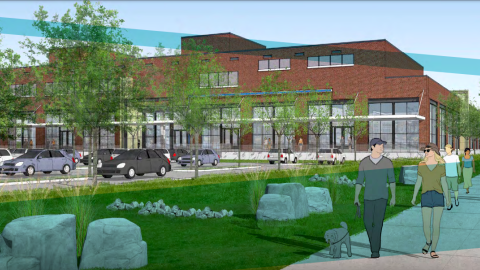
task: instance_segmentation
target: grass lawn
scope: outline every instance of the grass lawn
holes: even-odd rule
[[[348,162],[341,166],[307,166],[303,169],[294,169],[245,174],[209,175],[191,180],[173,181],[166,179],[144,182],[136,182],[120,185],[101,184],[91,202],[94,215],[91,220],[107,218],[125,218],[140,226],[143,239],[148,244],[148,259],[149,265],[141,269],[251,269],[256,268],[279,269],[308,257],[312,254],[329,246],[323,237],[326,230],[339,227],[342,221],[347,222],[351,236],[364,231],[363,220],[355,220],[354,188],[342,185],[333,185],[327,182],[311,182],[307,179],[316,173],[323,175],[347,175],[351,180],[356,178],[358,167],[357,162]],[[266,222],[256,221],[251,205],[250,193],[254,184],[263,182],[263,184],[272,183],[298,182],[306,186],[327,187],[332,195],[334,213],[325,214],[312,214],[304,219],[285,222]],[[213,211],[233,210],[233,217],[201,220],[194,217],[170,218],[159,215],[139,216],[137,210],[109,211],[105,207],[117,198],[128,203],[135,201],[142,202],[164,200],[167,205],[177,205],[182,209],[202,209],[208,205]],[[35,214],[59,214],[64,213],[65,198],[54,192],[44,195],[48,199],[26,202],[17,202],[11,193],[3,192],[0,196],[0,217],[4,217],[0,225],[0,231],[19,214],[12,210],[28,204],[43,204]],[[413,187],[397,184],[396,194],[396,207],[387,207],[386,220],[411,207]],[[400,173],[400,166],[418,164],[418,160],[410,159],[394,160],[396,177]],[[360,197],[361,202],[364,196],[362,190]],[[421,202],[419,194],[416,202]],[[82,194],[89,192],[87,188]]]
[[[221,169],[231,169],[247,167],[252,167],[252,165],[241,165],[240,167],[236,166],[222,167],[199,167],[198,170],[200,171],[204,170]],[[185,167],[183,167],[179,169],[175,169],[174,171],[179,171],[190,170],[189,166]],[[195,168],[193,165],[191,170],[195,170]]]

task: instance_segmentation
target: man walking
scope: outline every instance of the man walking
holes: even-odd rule
[[[458,197],[458,180],[459,172],[461,172],[459,157],[453,153],[453,149],[451,145],[447,144],[445,148],[447,154],[444,158],[445,162],[446,175],[446,179],[448,186],[449,191],[447,195],[451,198],[451,191],[454,191],[455,200],[455,204],[458,208],[459,204]],[[451,206],[446,210],[450,210],[454,207],[452,203]]]
[[[370,147],[372,154],[361,161],[359,167],[358,177],[356,181],[355,198],[354,204],[360,206],[359,195],[363,185],[365,182],[364,203],[364,224],[369,238],[371,251],[371,258],[380,258],[379,252],[381,248],[381,235],[388,197],[387,178],[390,185],[392,196],[390,206],[395,206],[395,179],[393,165],[392,161],[382,155],[386,142],[378,138],[375,138],[370,141]]]

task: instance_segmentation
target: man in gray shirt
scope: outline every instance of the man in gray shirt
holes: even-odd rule
[[[379,258],[379,253],[381,246],[381,235],[388,197],[387,178],[390,185],[392,196],[390,203],[391,207],[395,205],[395,178],[392,160],[382,156],[383,150],[386,142],[378,138],[374,138],[370,142],[371,155],[363,159],[360,163],[358,177],[356,181],[355,199],[354,203],[360,207],[359,195],[363,185],[365,182],[364,203],[364,223],[369,238],[372,255],[371,258]]]

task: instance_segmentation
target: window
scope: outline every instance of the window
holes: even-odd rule
[[[147,152],[146,151],[142,151],[138,156],[138,159],[148,159]]]
[[[50,158],[51,156],[50,155],[50,151],[44,151],[39,155],[43,158]]]
[[[430,108],[430,142],[437,144],[437,106],[435,102],[431,101]]]
[[[263,55],[264,60],[266,58],[272,58],[272,55]]]
[[[294,56],[299,57],[300,56],[304,56],[304,52],[298,52],[300,53],[295,53]]]
[[[270,60],[260,60],[259,63],[259,71],[279,70],[286,70],[290,69],[290,59],[274,59]]]
[[[335,54],[341,54],[341,50],[334,50],[330,53]]]
[[[338,54],[334,54],[336,55],[320,56],[312,57],[308,57],[308,61],[307,66],[310,68],[326,67],[333,66],[340,66],[353,65],[354,63],[354,59],[353,54],[343,54],[345,55]]]
[[[238,85],[238,72],[223,72],[219,73],[200,74],[200,87],[205,88],[209,87],[213,88],[222,87],[237,87]]]
[[[156,152],[152,150],[148,150],[148,154],[150,159],[160,158]]]
[[[235,61],[239,60],[239,57],[231,57],[230,59],[231,61]]]
[[[32,97],[36,95],[36,84],[31,85],[25,84],[19,84],[15,85],[11,85],[10,88],[12,89],[12,93],[16,96],[21,97]]]
[[[45,88],[44,95],[47,96],[51,96],[53,93],[54,88],[52,87],[54,87],[54,83],[47,83],[45,84]]]
[[[54,158],[60,158],[65,157],[60,151],[56,150],[57,151],[51,151],[53,159]]]
[[[219,125],[211,125],[210,127],[206,128],[203,129],[202,136],[202,147],[220,148],[220,129]]]

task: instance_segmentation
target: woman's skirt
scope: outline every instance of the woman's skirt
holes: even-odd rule
[[[473,168],[463,168],[464,187],[464,189],[472,187],[472,178]]]

